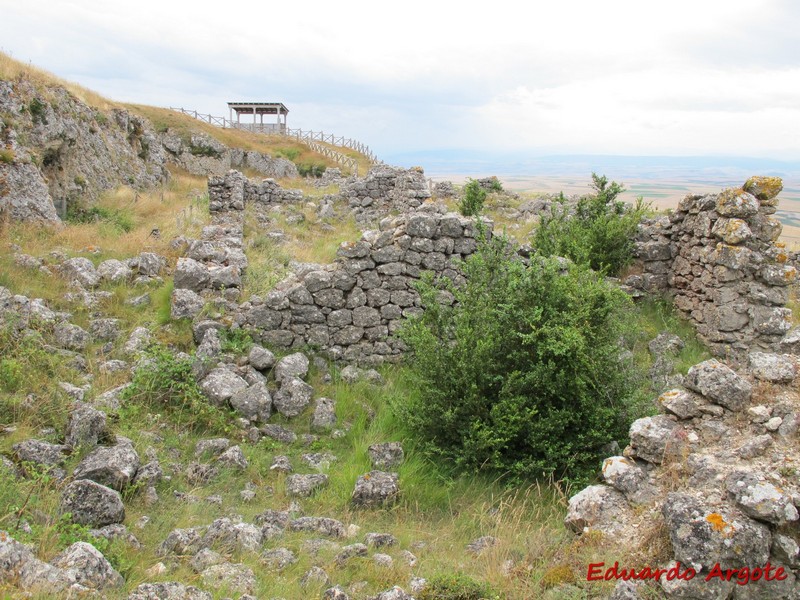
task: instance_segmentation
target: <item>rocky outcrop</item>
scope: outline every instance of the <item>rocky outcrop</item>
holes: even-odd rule
[[[415,167],[408,170],[383,164],[372,166],[363,179],[352,179],[341,186],[341,193],[348,201],[351,209],[354,213],[358,222],[376,222],[391,211],[402,212],[420,207],[425,200],[432,196],[422,168]]]
[[[168,161],[177,165],[194,175],[223,177],[230,169],[248,169],[270,178],[299,178],[296,166],[289,160],[254,151],[228,147],[205,133],[194,133],[184,138],[172,131],[167,130],[159,136]]]
[[[0,160],[0,210],[19,220],[58,221],[57,211],[75,202],[92,202],[104,191],[124,184],[141,189],[154,186],[168,177],[165,154],[156,134],[149,122],[122,109],[116,109],[106,112],[89,107],[61,86],[38,87],[26,78],[0,82],[0,144],[8,160]]]

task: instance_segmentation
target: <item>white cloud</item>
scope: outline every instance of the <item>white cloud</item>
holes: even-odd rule
[[[720,153],[735,147],[757,154],[800,155],[798,128],[800,56],[791,51],[800,13],[789,0],[675,0],[666,4],[638,0],[534,2],[502,0],[476,5],[452,2],[375,3],[364,0],[310,1],[278,5],[246,0],[234,3],[141,0],[137,3],[89,0],[29,4],[0,0],[0,38],[3,49],[116,99],[163,105],[177,104],[219,114],[226,112],[226,101],[234,99],[281,100],[289,105],[292,124],[357,137],[385,151],[450,147],[539,149],[544,151],[637,153]]]

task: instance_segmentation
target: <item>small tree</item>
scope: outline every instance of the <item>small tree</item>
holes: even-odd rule
[[[623,313],[630,303],[626,295],[584,266],[568,265],[555,258],[534,257],[529,267],[509,253],[506,241],[499,238],[483,246],[464,263],[465,286],[450,289],[457,301],[453,306],[439,304],[439,286],[428,278],[419,287],[425,313],[408,324],[402,334],[412,351],[411,367],[421,388],[420,398],[398,408],[407,424],[421,436],[430,451],[466,470],[488,469],[522,479],[547,475],[582,481],[596,472],[601,446],[612,440],[624,438],[636,387],[632,369],[621,362],[619,341],[624,329]]]
[[[591,186],[595,193],[581,198],[572,211],[562,194],[549,213],[543,216],[533,236],[533,244],[540,253],[546,256],[563,256],[582,264],[588,264],[594,270],[614,275],[618,274],[633,258],[634,237],[638,224],[650,208],[640,197],[632,207],[617,199],[618,195],[626,190],[616,182],[608,182],[607,178],[593,173]]]
[[[482,212],[487,194],[486,190],[481,187],[480,183],[476,180],[470,179],[468,183],[464,186],[464,196],[459,205],[459,212],[464,216],[477,216]]]

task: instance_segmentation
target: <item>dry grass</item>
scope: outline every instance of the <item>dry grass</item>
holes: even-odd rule
[[[121,105],[104,97],[97,93],[82,86],[62,79],[47,71],[19,61],[0,51],[0,79],[9,80],[24,78],[30,80],[40,91],[45,92],[48,86],[59,86],[63,87],[80,100],[86,104],[102,111],[107,111],[113,108],[120,108]]]

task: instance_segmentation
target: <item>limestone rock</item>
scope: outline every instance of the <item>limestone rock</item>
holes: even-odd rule
[[[286,356],[278,361],[274,368],[275,379],[280,383],[293,378],[303,379],[308,375],[309,365],[309,360],[303,353],[295,353]]]
[[[76,480],[81,479],[88,479],[120,491],[131,483],[140,465],[140,459],[131,442],[125,438],[119,437],[115,446],[97,448],[84,458],[76,467],[73,476]]]
[[[782,525],[789,522],[798,520],[798,512],[791,497],[772,484],[761,479],[753,473],[742,471],[735,471],[729,475],[726,481],[727,490],[741,510],[749,516],[760,521]]]
[[[100,590],[112,587],[119,587],[123,585],[124,581],[122,577],[96,548],[87,542],[76,542],[54,558],[50,563],[59,568],[73,572],[76,581],[80,584],[90,588]]]
[[[276,359],[274,354],[268,350],[258,345],[253,345],[248,355],[248,362],[257,370],[262,371],[271,368],[275,365]]]
[[[193,586],[188,586],[179,582],[162,582],[160,583],[149,583],[141,584],[129,594],[127,600],[212,600],[212,594]]]
[[[313,388],[299,378],[287,375],[281,381],[281,387],[276,393],[273,398],[273,404],[276,410],[282,415],[286,417],[294,417],[300,414],[310,404],[313,391]]]
[[[68,281],[77,281],[82,287],[93,288],[98,286],[100,282],[100,276],[97,272],[93,264],[89,259],[82,257],[75,257],[65,261],[60,265],[59,270],[62,276]]]
[[[65,445],[53,444],[41,440],[29,439],[12,445],[12,450],[17,461],[21,463],[30,462],[38,465],[51,466],[62,465],[66,457],[65,454],[69,451],[69,447]]]
[[[223,406],[238,392],[246,390],[248,387],[247,382],[236,374],[226,368],[215,368],[201,381],[200,385],[201,389],[211,403],[217,406]]]
[[[171,311],[170,315],[173,320],[188,318],[189,319],[193,318],[201,312],[205,305],[205,300],[197,293],[189,289],[175,288],[171,297]]]
[[[690,565],[698,571],[710,568],[718,562],[723,569],[764,564],[768,560],[771,541],[769,528],[742,515],[738,515],[724,506],[717,508],[705,505],[701,500],[684,493],[670,493],[661,508],[669,531],[675,558],[686,565]]]
[[[346,527],[339,521],[334,519],[321,517],[300,517],[289,522],[289,528],[293,531],[313,532],[331,537],[340,538],[346,537]]]
[[[390,473],[374,470],[366,474],[358,477],[352,496],[352,503],[357,506],[370,507],[384,505],[394,502],[399,494],[398,476],[397,473]]]
[[[612,534],[624,521],[628,511],[628,506],[623,494],[607,485],[594,485],[586,488],[568,500],[568,511],[564,521],[567,528],[577,533],[581,533],[589,529],[593,529]]]
[[[96,528],[122,522],[125,517],[125,509],[120,495],[117,491],[88,479],[75,480],[67,486],[62,493],[60,507],[60,514],[70,513],[72,522]]]
[[[237,470],[246,470],[248,463],[241,449],[237,444],[224,451],[217,459],[218,463]]]
[[[752,392],[752,385],[728,367],[715,359],[711,359],[690,368],[685,379],[686,387],[701,394],[713,402],[734,411],[741,410],[750,399]]]
[[[386,469],[396,467],[403,463],[405,457],[403,448],[400,442],[387,442],[389,443],[374,444],[369,446],[368,451],[372,465],[377,469]]]
[[[327,398],[318,398],[315,402],[314,412],[312,417],[311,428],[317,430],[328,430],[334,427],[337,421],[335,409],[336,404],[334,400]]]
[[[72,448],[84,447],[85,448],[91,448],[97,445],[98,441],[104,437],[106,433],[106,414],[86,404],[81,404],[70,413],[70,415],[65,435],[65,445]]]
[[[286,482],[286,491],[289,496],[296,497],[306,497],[310,496],[317,490],[328,485],[328,476],[324,474],[295,474],[287,477]]]
[[[272,398],[265,383],[259,381],[245,389],[241,389],[237,391],[231,396],[230,401],[231,407],[241,416],[246,419],[253,422],[265,422],[270,418],[272,410]]]
[[[88,332],[76,325],[69,323],[59,323],[54,329],[54,334],[55,340],[59,347],[79,352],[85,350],[90,340],[90,336]]]
[[[678,456],[685,445],[684,429],[674,421],[665,415],[657,415],[652,417],[647,417],[637,420],[631,425],[629,433],[631,442],[632,454],[641,459],[655,464],[659,464],[666,459]]]
[[[253,592],[257,582],[254,572],[250,568],[238,563],[219,563],[211,566],[205,569],[200,575],[204,584],[216,588],[224,587],[225,589],[235,591],[242,594],[249,594]]]
[[[209,526],[202,540],[201,547],[214,547],[229,551],[256,551],[262,543],[262,534],[260,528],[252,524],[241,522],[235,522],[228,518],[215,519]]]
[[[781,355],[761,352],[751,352],[749,356],[750,367],[753,374],[757,379],[774,383],[781,383],[790,382],[796,377],[796,365],[793,357],[786,354]]]

